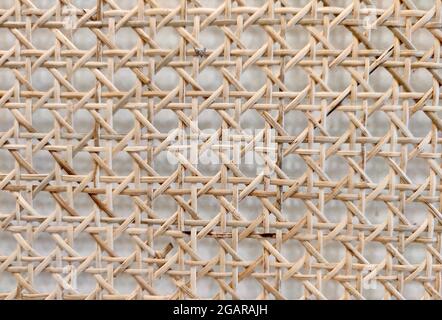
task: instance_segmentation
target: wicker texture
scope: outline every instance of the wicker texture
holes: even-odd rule
[[[177,6],[167,5],[167,1],[135,0],[133,8],[121,8],[118,1],[100,0],[91,8],[78,8],[72,0],[60,0],[48,8],[41,8],[31,0],[21,0],[0,11],[0,27],[13,37],[12,46],[0,49],[0,68],[13,78],[13,85],[5,89],[6,77],[1,82],[0,107],[2,111],[0,193],[13,199],[13,208],[0,201],[0,277],[12,279],[13,285],[8,291],[0,289],[0,299],[241,299],[244,285],[258,286],[257,299],[290,299],[290,286],[300,289],[299,299],[330,299],[327,289],[331,284],[337,299],[365,299],[376,286],[384,299],[404,299],[406,286],[412,282],[420,291],[419,298],[440,299],[442,292],[442,232],[440,118],[442,0],[434,0],[427,11],[415,6],[413,0],[372,1],[368,0],[261,1],[259,6],[249,5],[246,0],[224,0],[211,7],[203,1],[183,1]],[[209,109],[220,124],[196,146],[199,154],[214,147],[213,139],[222,140],[224,129],[233,129],[240,136],[252,111],[261,121],[259,128],[274,132],[275,159],[265,157],[264,171],[252,176],[234,161],[225,161],[207,172],[183,156],[171,172],[163,175],[157,169],[165,153],[180,139],[176,131],[159,130],[158,119],[165,109],[178,127],[200,135],[197,119]],[[155,82],[162,71],[170,70],[179,82],[169,90]],[[208,29],[222,34],[222,41],[215,46],[205,45],[200,36]],[[49,48],[39,48],[34,41],[39,32],[49,32],[55,40]],[[88,48],[79,48],[76,35],[87,29],[96,41]],[[266,79],[256,88],[250,88],[243,75],[252,70]],[[159,214],[155,202],[162,197],[177,207],[168,215]],[[213,88],[199,76],[208,68],[219,77],[221,83]],[[166,47],[160,43],[165,27],[178,38],[177,45]],[[93,78],[93,86],[85,89],[74,75],[81,70]],[[123,69],[135,84],[117,86],[115,80]],[[266,41],[244,41],[243,35],[253,29]],[[211,216],[201,214],[200,199],[210,199]],[[36,281],[45,273],[53,286],[42,290]],[[87,276],[91,289],[84,291],[76,286],[79,279]],[[242,205],[253,200],[255,214],[244,215]],[[88,253],[80,248],[86,236],[94,245]],[[211,241],[210,254],[201,254],[200,243]],[[118,35],[123,29],[132,33],[123,46]],[[295,175],[287,173],[295,161],[303,171]],[[413,247],[422,255],[418,260],[406,254]],[[46,213],[36,200],[54,204]],[[164,294],[162,281],[166,278],[173,290]],[[119,170],[114,163],[126,162],[131,170]],[[383,165],[388,169],[377,178],[371,175]],[[123,280],[131,289],[124,293],[118,288]],[[388,36],[382,41],[375,37],[380,30]],[[35,75],[42,70],[49,75],[36,80]],[[51,84],[48,91],[41,86],[48,78]],[[247,255],[247,245],[260,254]],[[37,244],[45,236],[47,245],[43,248]],[[127,127],[119,125],[128,119],[134,124]],[[115,207],[122,196],[127,205]],[[119,253],[122,242],[130,252]],[[214,294],[206,295],[209,286],[215,286]],[[412,126],[418,116],[424,125]],[[420,72],[424,72],[424,81],[416,81]],[[93,124],[84,131],[84,119]],[[14,241],[7,249],[5,238]],[[375,78],[386,83],[377,86]]]

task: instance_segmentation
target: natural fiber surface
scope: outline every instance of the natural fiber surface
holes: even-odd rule
[[[112,0],[82,1],[0,0],[0,253],[0,298],[13,299],[283,299],[288,298],[397,299],[412,298],[439,299],[442,294],[441,111],[441,80],[442,1],[391,0],[387,1],[360,0],[264,1],[231,0],[219,1]],[[209,149],[221,159],[219,163],[202,164],[184,155],[183,149],[196,147],[197,158]],[[259,164],[242,161],[251,149],[262,160]],[[198,136],[196,144],[182,145],[184,133]],[[227,151],[239,145],[239,159],[232,159]],[[178,163],[170,163],[167,153],[176,155]]]

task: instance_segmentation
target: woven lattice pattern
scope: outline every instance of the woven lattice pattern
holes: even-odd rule
[[[230,0],[220,1],[106,0],[0,1],[0,298],[11,299],[289,299],[442,298],[441,129],[441,82],[442,1],[393,0],[387,1],[360,0],[264,1]]]

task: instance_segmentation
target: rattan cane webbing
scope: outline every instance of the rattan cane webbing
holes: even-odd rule
[[[99,0],[86,8],[71,0],[46,1],[0,0],[0,117],[0,299],[292,299],[369,299],[407,299],[410,285],[419,299],[441,299],[442,291],[441,115],[441,80],[442,1],[392,0],[388,1],[352,0],[185,1],[139,0],[128,6],[113,0]],[[181,132],[197,135],[197,156],[210,149],[223,160],[208,169],[185,156],[182,150],[196,146],[182,146]],[[252,175],[241,162],[252,146],[263,160]],[[198,119],[209,110],[213,132],[205,135]],[[168,151],[178,158],[171,172],[161,172]],[[166,90],[157,81],[166,69],[166,88],[175,76],[178,82]],[[52,37],[51,45],[43,48],[34,40],[42,35]],[[95,39],[89,47],[78,45],[85,31]],[[245,128],[252,115],[256,121],[254,136],[247,135]],[[222,35],[219,43],[207,39],[207,29]],[[168,46],[162,41],[167,33],[173,34],[177,42]],[[173,131],[166,130],[158,123],[175,119]],[[199,77],[209,69],[219,83]],[[239,162],[227,153],[239,144]],[[79,72],[93,81],[87,88]],[[122,70],[129,80],[116,83]],[[175,209],[167,214],[159,212],[170,204]],[[253,29],[257,40],[243,37]],[[260,147],[254,146],[254,139],[264,140]],[[291,172],[295,161],[301,172]],[[202,198],[209,204],[202,213]],[[235,140],[244,137],[244,145]],[[274,158],[265,153],[274,150]]]

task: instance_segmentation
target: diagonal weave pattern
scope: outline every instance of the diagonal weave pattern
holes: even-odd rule
[[[407,298],[410,285],[417,298],[440,299],[442,295],[441,137],[441,80],[442,1],[394,0],[226,1],[99,0],[83,7],[73,0],[56,0],[45,6],[34,0],[0,1],[0,281],[0,299],[240,299]],[[263,158],[263,172],[229,159],[225,148],[215,149],[230,128],[240,137],[251,127],[259,132],[239,148],[242,159],[255,139],[274,133],[274,158],[265,155],[268,143],[255,150]],[[215,150],[224,161],[211,165],[195,164],[173,146],[181,139],[176,128],[201,136],[196,150],[199,157],[207,150]],[[172,151],[181,160],[168,165],[166,153]],[[213,129],[210,134],[201,134],[207,128]]]

